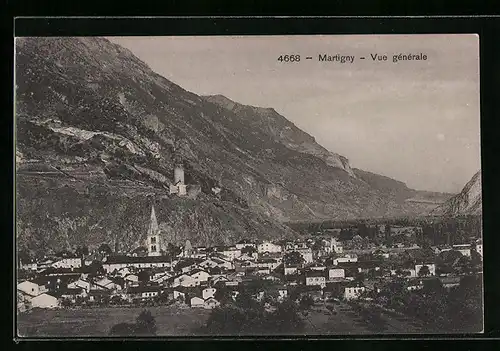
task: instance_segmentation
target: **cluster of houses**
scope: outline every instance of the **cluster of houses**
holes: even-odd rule
[[[404,266],[391,266],[390,252],[379,249],[373,251],[370,259],[345,252],[342,246],[335,238],[316,240],[271,242],[265,241],[258,243],[243,239],[231,247],[192,247],[188,241],[179,255],[165,255],[160,253],[156,245],[156,219],[152,210],[152,223],[148,232],[148,255],[142,256],[135,254],[123,255],[111,254],[101,258],[91,255],[84,257],[69,255],[39,262],[24,262],[21,266],[17,288],[18,308],[22,310],[33,308],[54,308],[73,304],[112,303],[176,302],[185,306],[210,309],[218,306],[226,299],[235,299],[243,292],[249,293],[254,299],[261,300],[268,296],[279,301],[291,296],[294,300],[306,294],[316,300],[331,298],[353,300],[380,291],[380,286],[373,282],[398,276],[406,278],[408,290],[421,289],[423,279],[436,276],[436,263],[429,261],[416,261]],[[482,254],[482,245],[478,240],[476,247],[466,246],[451,248],[470,256],[470,249]],[[451,287],[460,283],[455,277],[440,277],[444,286]]]

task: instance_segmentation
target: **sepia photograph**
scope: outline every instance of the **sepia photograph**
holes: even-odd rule
[[[148,36],[108,37],[15,37],[15,227],[16,326],[18,338],[188,337],[416,335],[484,333],[479,60],[479,36],[471,34],[414,34],[406,35]]]

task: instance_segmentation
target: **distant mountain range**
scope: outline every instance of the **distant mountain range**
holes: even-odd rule
[[[389,217],[426,214],[450,198],[452,194],[421,192],[408,188],[404,183],[373,173],[351,168],[347,158],[324,148],[311,137],[273,109],[242,105],[221,95],[201,96],[189,92],[154,72],[128,50],[103,38],[16,38],[17,218],[19,243],[30,248],[73,246],[79,244],[96,245],[105,241],[128,248],[139,245],[145,234],[151,205],[155,204],[158,219],[168,240],[183,241],[189,238],[193,244],[227,243],[244,237],[271,238],[297,235],[284,222],[293,220],[348,219],[363,217]],[[200,193],[183,198],[168,194],[168,189],[173,181],[173,167],[180,162],[184,164],[187,184],[199,186]]]
[[[482,196],[481,175],[481,171],[478,171],[464,187],[460,193],[454,196],[438,207],[431,211],[431,214],[436,215],[456,216],[459,215],[482,215]]]

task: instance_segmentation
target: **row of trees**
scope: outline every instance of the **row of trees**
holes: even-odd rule
[[[259,302],[255,300],[247,293],[242,293],[237,296],[234,303],[227,303],[213,310],[205,325],[197,331],[202,334],[215,335],[259,335],[300,333],[304,327],[304,323],[299,314],[299,308],[292,300],[285,300],[277,304],[275,310],[271,311],[266,309],[263,302]],[[303,302],[303,307],[307,306],[307,302]]]
[[[409,291],[405,289],[402,281],[394,281],[390,283],[386,290],[377,298],[379,303],[383,303],[387,307],[402,312],[407,315],[422,321],[431,330],[438,330],[444,332],[479,332],[482,328],[483,317],[482,302],[482,285],[481,276],[466,276],[462,278],[458,287],[448,289],[444,288],[439,279],[426,280],[422,289],[415,291]]]

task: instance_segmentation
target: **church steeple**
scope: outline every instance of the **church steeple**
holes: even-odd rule
[[[150,222],[148,230],[147,236],[148,256],[159,256],[160,254],[159,230],[156,216],[154,206],[152,206],[151,213]]]

